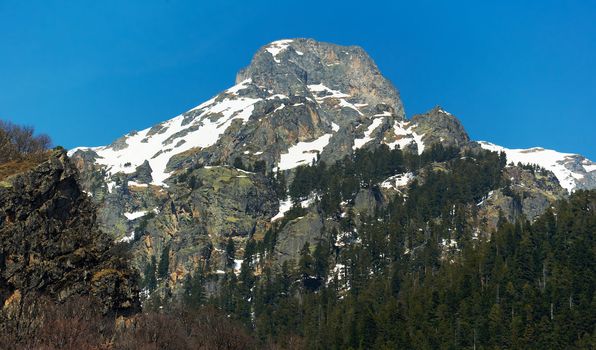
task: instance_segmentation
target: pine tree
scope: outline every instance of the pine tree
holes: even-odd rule
[[[160,258],[158,266],[157,273],[158,279],[162,280],[168,277],[169,267],[169,252],[170,250],[169,245],[164,245]]]
[[[313,253],[313,264],[314,274],[319,281],[323,281],[326,279],[328,267],[328,263],[329,251],[327,242],[321,239],[317,244]]]
[[[306,242],[300,252],[300,258],[298,266],[299,275],[301,276],[302,283],[304,287],[308,290],[314,290],[318,286],[318,282],[315,278],[315,272],[314,261],[310,252],[310,246],[309,242]]]
[[[183,287],[184,295],[184,301],[186,305],[190,307],[195,309],[201,306],[205,301],[204,283],[205,279],[204,278],[203,269],[200,262],[194,274],[192,276],[190,273],[186,276]]]
[[[144,286],[150,291],[152,291],[156,289],[157,285],[156,273],[157,265],[156,261],[155,256],[151,256],[151,261],[147,263],[144,273]]]
[[[226,254],[226,259],[227,267],[229,268],[233,268],[234,266],[235,254],[236,248],[235,250],[235,245],[233,239],[229,236],[226,246],[225,250]]]

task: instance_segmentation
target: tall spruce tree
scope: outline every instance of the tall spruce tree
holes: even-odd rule
[[[158,279],[162,280],[167,278],[169,270],[169,257],[170,249],[169,245],[164,245],[164,246],[161,253],[159,262],[157,272]]]

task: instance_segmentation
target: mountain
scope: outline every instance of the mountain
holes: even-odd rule
[[[142,272],[158,257],[168,256],[167,277],[160,285],[167,289],[180,290],[186,278],[200,266],[208,265],[213,274],[223,275],[229,269],[240,272],[240,258],[230,267],[229,261],[235,258],[225,249],[231,238],[238,258],[252,240],[263,243],[275,235],[272,259],[278,262],[297,260],[304,243],[316,244],[324,232],[341,229],[345,217],[353,217],[355,225],[363,223],[362,217],[387,208],[396,195],[408,195],[411,185],[433,181],[439,171],[454,172],[453,163],[460,157],[465,167],[467,157],[482,159],[483,149],[505,153],[506,161],[514,164],[499,171],[491,188],[483,184],[473,189],[484,191],[475,204],[466,208],[476,236],[489,237],[503,218],[513,222],[523,216],[533,220],[574,189],[595,189],[596,165],[583,157],[539,149],[510,150],[484,142],[472,142],[457,117],[439,107],[407,119],[397,90],[381,73],[371,58],[360,47],[335,45],[307,39],[273,41],[257,51],[249,66],[238,72],[235,85],[186,112],[144,130],[130,132],[107,146],[76,148],[67,152],[81,173],[81,185],[98,207],[99,226],[116,240],[130,243],[135,266]],[[366,175],[373,183],[360,182],[330,199],[308,179],[326,173],[312,164],[332,165],[351,157],[359,163],[368,152],[377,152],[381,156],[396,148],[402,150],[404,159],[413,164],[386,172],[385,178]],[[320,208],[325,204],[339,213],[334,217]],[[355,228],[349,235],[352,242],[358,242]]]
[[[593,233],[596,229],[596,193],[593,189],[596,165],[582,156],[537,148],[516,150],[471,140],[459,119],[439,106],[407,119],[398,93],[361,48],[321,43],[308,39],[275,41],[258,50],[249,66],[238,73],[236,85],[185,113],[141,131],[128,133],[107,146],[47,150],[50,139],[25,128],[0,122],[0,222],[0,333],[0,348],[112,349],[161,348],[291,349],[478,348],[594,348],[596,264]]]

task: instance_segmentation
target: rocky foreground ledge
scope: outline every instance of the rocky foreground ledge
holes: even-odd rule
[[[55,150],[49,153],[47,160],[25,171],[0,180],[0,301],[5,308],[21,302],[28,294],[41,294],[57,301],[63,301],[73,296],[88,295],[95,296],[101,301],[104,312],[128,313],[138,309],[138,291],[135,286],[133,271],[128,268],[125,260],[117,256],[111,238],[97,228],[95,208],[78,185],[78,173],[63,150]]]

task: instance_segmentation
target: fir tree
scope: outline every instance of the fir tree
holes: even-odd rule
[[[169,252],[170,250],[169,245],[164,245],[160,258],[157,270],[157,275],[158,279],[162,280],[167,278],[169,270]]]
[[[156,272],[157,266],[155,256],[152,256],[150,262],[148,262],[145,268],[144,275],[144,286],[150,291],[156,290],[157,284]]]

